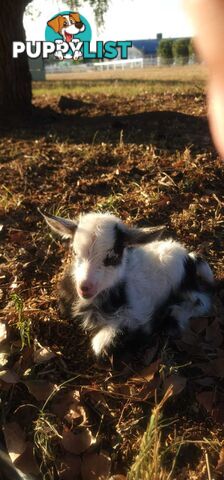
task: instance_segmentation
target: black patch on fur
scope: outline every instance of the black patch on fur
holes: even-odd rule
[[[169,335],[174,335],[180,331],[180,329],[179,324],[176,318],[169,312],[168,313],[166,317],[166,321],[164,327],[165,332]]]
[[[115,267],[121,264],[122,256],[115,253],[114,250],[109,250],[111,251],[108,251],[107,255],[104,260],[103,262],[105,267],[109,266],[111,266]]]
[[[104,260],[104,266],[119,266],[122,260],[122,257],[125,246],[125,232],[121,230],[119,226],[115,225],[114,229],[115,237],[114,245],[112,249],[108,251],[106,258]]]
[[[79,312],[84,318],[87,313],[89,318],[88,323],[90,328],[96,328],[100,326],[98,319],[99,312],[105,318],[104,325],[108,324],[107,323],[107,315],[110,322],[111,316],[117,312],[120,308],[125,306],[127,303],[126,287],[124,282],[121,282],[112,288],[105,290],[98,295],[91,303],[86,303],[81,301],[79,304]],[[77,320],[79,317],[77,315]]]
[[[108,354],[113,353],[116,357],[120,357],[123,361],[126,355],[130,356],[129,360],[131,360],[132,356],[144,351],[146,347],[153,346],[153,343],[155,340],[154,332],[149,334],[143,331],[143,329],[139,328],[131,332],[128,328],[123,328],[125,329],[119,330],[113,343],[108,350]],[[128,360],[128,358],[125,359]]]
[[[188,255],[185,260],[184,265],[185,270],[185,274],[180,286],[180,290],[198,290],[199,284],[198,286],[198,281],[196,263],[199,259],[194,259]]]
[[[115,225],[114,229],[115,233],[115,239],[114,248],[114,252],[119,255],[122,255],[123,251],[125,247],[125,240],[126,236],[124,231],[118,226],[120,225]]]
[[[153,317],[153,331],[160,331],[160,329],[164,329],[167,334],[172,335],[179,331],[179,325],[177,320],[172,314],[172,306],[177,305],[181,306],[186,299],[187,293],[193,291],[206,293],[207,295],[211,295],[212,291],[212,287],[209,283],[206,287],[206,285],[200,278],[197,274],[197,265],[205,261],[201,257],[197,256],[193,259],[189,254],[184,261],[184,265],[185,273],[179,287],[175,292],[172,289],[167,299],[156,311]],[[196,300],[196,305],[200,305],[201,303],[200,299]]]
[[[158,307],[154,313],[151,323],[153,332],[159,332],[164,329],[168,334],[170,329],[171,330],[176,329],[177,325],[176,321],[173,317],[170,311],[170,307],[173,305],[181,304],[183,300],[180,293],[175,293],[171,290],[170,294],[167,299],[163,304]]]
[[[124,307],[127,303],[126,287],[125,282],[120,282],[120,283],[104,292],[103,291],[102,298],[101,309],[103,313],[108,314],[114,314],[119,308]]]

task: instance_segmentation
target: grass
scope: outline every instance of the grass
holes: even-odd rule
[[[31,346],[31,320],[27,317],[25,316],[24,311],[24,304],[22,299],[18,294],[14,293],[11,296],[11,297],[13,304],[18,316],[18,320],[15,324],[19,332],[21,341],[21,350],[26,346]]]
[[[41,458],[40,470],[43,476],[43,480],[54,480],[54,470],[53,466],[55,461],[55,443],[57,440],[62,438],[57,429],[57,425],[55,416],[44,411],[40,411],[37,419],[34,424],[34,444],[37,451]]]
[[[124,198],[122,194],[111,194],[102,202],[99,201],[96,206],[96,211],[101,212],[110,212],[116,215],[118,215],[119,207],[121,208],[123,203],[125,202]]]
[[[0,188],[0,210],[1,208],[3,209],[7,212],[10,208],[16,208],[20,206],[24,197],[21,193],[16,193],[4,185],[3,184]]]
[[[139,452],[134,461],[128,473],[127,480],[175,480],[189,478],[196,479],[195,474],[190,467],[192,459],[189,456],[188,466],[186,470],[187,477],[180,472],[177,477],[175,471],[180,455],[183,450],[187,450],[192,452],[197,451],[201,453],[201,459],[197,479],[200,478],[211,480],[213,479],[212,473],[211,459],[218,456],[223,449],[224,441],[219,439],[217,435],[212,432],[209,437],[204,437],[199,440],[190,438],[193,432],[187,428],[183,431],[182,435],[178,434],[178,426],[174,430],[175,432],[172,441],[167,434],[167,429],[172,428],[172,423],[175,424],[175,420],[164,418],[164,408],[172,396],[172,386],[170,386],[159,403],[156,402],[151,414],[150,419],[142,438],[139,448]],[[181,419],[177,419],[179,424]],[[199,474],[202,473],[202,478]]]
[[[168,389],[161,401],[153,408],[149,422],[140,444],[139,453],[132,465],[128,475],[128,480],[137,480],[141,479],[148,480],[170,480],[172,474],[173,468],[171,469],[169,473],[164,469],[162,457],[164,457],[164,450],[161,445],[161,438],[163,426],[162,415],[163,407],[171,395],[171,389]],[[176,456],[173,461],[173,467],[175,464]]]
[[[198,94],[203,90],[205,82],[206,72],[205,67],[196,65],[197,66],[173,67],[150,67],[143,69],[116,71],[95,72],[79,73],[47,74],[47,82],[34,82],[33,89],[34,97],[42,95],[52,96],[70,95],[84,95],[87,99],[91,95],[98,95],[103,93],[107,96],[112,96],[131,97],[135,95],[144,95],[149,94],[164,93],[164,87],[174,93],[193,93]]]
[[[37,418],[34,423],[34,445],[37,452],[41,459],[40,470],[43,476],[43,480],[54,480],[55,476],[55,470],[54,466],[55,460],[55,448],[57,441],[63,438],[59,431],[59,425],[58,427],[56,416],[47,409],[49,402],[51,402],[61,389],[63,389],[70,383],[77,379],[77,376],[70,378],[64,382],[60,385],[56,386],[52,392],[47,398],[44,403],[42,407],[39,409]]]

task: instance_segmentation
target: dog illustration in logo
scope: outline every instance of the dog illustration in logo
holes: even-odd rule
[[[57,43],[61,43],[64,42],[68,43],[72,42],[76,43],[80,42],[78,38],[74,38],[75,35],[84,31],[85,30],[85,26],[81,20],[80,16],[77,12],[73,12],[68,14],[60,14],[55,17],[46,23],[47,25],[53,29],[56,33],[60,34],[63,40],[56,40]],[[83,55],[80,51],[76,51],[73,58],[76,60]],[[63,60],[63,55],[61,51],[57,51],[57,56],[59,60]]]

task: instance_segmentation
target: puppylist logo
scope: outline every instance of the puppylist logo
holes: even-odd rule
[[[90,25],[86,18],[85,18],[76,12],[69,12],[65,11],[55,16],[48,21],[45,33],[45,38],[46,42],[53,43],[56,48],[54,53],[55,57],[62,61],[65,58],[72,58],[77,60],[83,57],[83,50],[84,44],[88,44],[91,42],[92,34]]]
[[[19,55],[26,51],[29,58],[37,58],[41,57],[45,59],[49,57],[49,55],[54,54],[55,58],[62,62],[65,59],[72,59],[76,61],[80,59],[90,60],[91,59],[106,59],[110,60],[115,59],[119,56],[122,59],[128,59],[128,49],[133,46],[131,41],[97,41],[95,49],[90,49],[90,44],[92,37],[91,27],[87,19],[82,15],[77,12],[69,11],[63,11],[51,18],[47,23],[45,31],[45,41],[29,41],[25,42],[13,41],[13,58],[18,58]]]

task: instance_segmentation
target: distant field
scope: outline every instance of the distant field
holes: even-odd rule
[[[174,92],[180,90],[185,92],[196,91],[203,88],[207,74],[205,67],[200,65],[191,65],[193,66],[154,67],[150,67],[142,69],[115,70],[103,71],[104,72],[97,71],[70,73],[61,73],[47,74],[46,82],[34,82],[33,89],[34,96],[45,95],[55,96],[65,94],[73,93],[86,95],[87,91],[91,94],[103,93],[107,95],[131,96],[137,94],[142,94],[146,92],[157,93],[164,91],[164,84]]]

